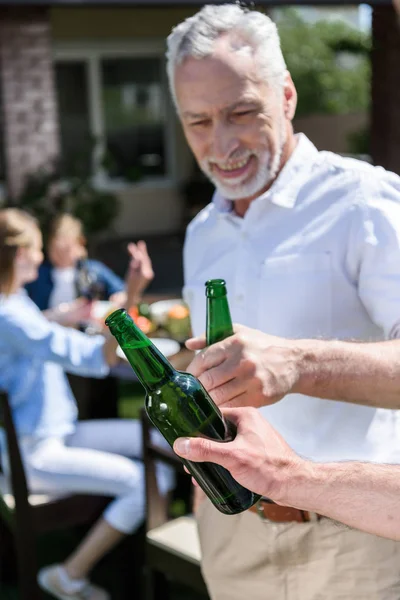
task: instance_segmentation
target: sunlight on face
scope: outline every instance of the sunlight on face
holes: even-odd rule
[[[178,106],[186,137],[200,167],[224,197],[231,200],[238,200],[258,195],[269,186],[279,172],[283,150],[287,139],[287,123],[283,109],[283,94],[267,85],[259,76],[254,57],[248,54],[238,56],[222,46],[213,56],[199,60],[188,58],[176,70],[175,81]]]
[[[18,286],[22,286],[36,279],[38,274],[38,269],[43,260],[42,244],[42,236],[39,230],[34,229],[32,232],[32,241],[30,245],[19,249],[15,266],[15,273],[17,284]]]

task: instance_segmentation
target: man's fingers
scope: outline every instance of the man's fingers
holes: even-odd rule
[[[214,367],[221,365],[225,361],[226,357],[225,351],[220,344],[216,344],[195,355],[194,359],[192,361],[188,367],[187,371],[192,374],[196,377],[200,377],[201,374],[209,370]]]
[[[185,343],[186,347],[190,350],[199,350],[205,348],[206,344],[206,340],[205,335],[201,336],[188,339]]]
[[[214,401],[219,406],[244,406],[237,404],[231,404],[232,400],[245,394],[248,388],[248,382],[243,379],[235,377],[232,378],[232,373],[228,368],[224,368],[226,363],[224,363],[216,368],[211,369],[199,376],[199,380],[210,394]]]
[[[174,444],[174,451],[180,456],[188,460],[195,462],[215,462],[227,468],[230,463],[230,452],[227,447],[229,443],[226,444],[201,438],[178,438]]]

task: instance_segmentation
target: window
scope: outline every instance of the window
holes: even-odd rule
[[[117,47],[107,44],[96,47],[90,45],[80,48],[56,49],[56,75],[63,161],[67,171],[79,167],[89,169],[94,167],[94,173],[105,183],[115,181],[123,184],[151,179],[164,179],[171,176],[172,135],[170,130],[172,118],[168,118],[170,109],[162,49],[157,50],[153,42],[147,51],[138,52],[138,48]]]
[[[105,124],[107,154],[111,163],[109,169],[111,175],[121,176],[128,180],[148,175],[166,175],[164,138],[165,118],[163,103],[161,64],[160,60],[155,58],[135,59],[111,59],[102,61],[102,90]]]
[[[61,144],[62,166],[64,172],[68,175],[79,173],[90,173],[94,141],[91,137],[89,115],[88,94],[86,65],[84,61],[56,63],[55,74],[58,104]]]

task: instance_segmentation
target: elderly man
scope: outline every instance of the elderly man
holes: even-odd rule
[[[292,338],[332,338],[374,340],[396,336],[400,330],[400,178],[360,162],[318,151],[304,135],[294,136],[292,122],[296,107],[296,89],[284,63],[276,27],[265,15],[233,5],[207,6],[175,28],[168,39],[168,71],[172,93],[189,144],[198,162],[217,188],[212,203],[197,216],[188,229],[184,253],[185,296],[191,308],[193,329],[196,335],[205,329],[204,281],[221,276],[227,280],[234,320],[275,335]],[[400,545],[359,531],[339,529],[333,521],[298,509],[281,508],[264,502],[261,508],[263,524],[255,511],[228,518],[218,512],[205,500],[197,511],[203,556],[203,572],[214,600],[279,599],[329,600],[358,597],[367,600],[397,599],[400,595],[399,557]],[[396,463],[399,457],[398,414],[392,411],[329,401],[291,393],[280,402],[260,410],[297,453],[320,462],[351,460]],[[239,404],[246,388],[236,390]]]

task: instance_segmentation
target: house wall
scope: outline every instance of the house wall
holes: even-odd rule
[[[8,187],[8,195],[13,198],[17,198],[23,189],[28,175],[41,169],[51,168],[59,153],[58,126],[52,64],[51,36],[47,8],[28,9],[12,9],[2,8],[0,12],[0,62],[1,92],[2,116]]]
[[[106,42],[129,43],[151,39],[164,41],[174,25],[194,13],[197,9],[170,8],[166,9],[150,8],[73,8],[61,7],[51,9],[50,18],[54,47],[73,45],[83,41],[87,43]],[[149,182],[129,184],[117,193],[121,204],[121,213],[113,225],[114,233],[121,236],[169,233],[178,231],[182,226],[184,215],[184,203],[179,190],[181,184],[190,174],[193,162],[185,142],[181,127],[177,119],[173,117],[172,132],[174,139],[174,154],[171,178],[153,185]]]
[[[76,8],[60,7],[52,9],[50,17],[54,40],[98,39],[147,38],[165,38],[170,32],[172,27],[188,16],[196,12],[196,8],[128,8]]]

